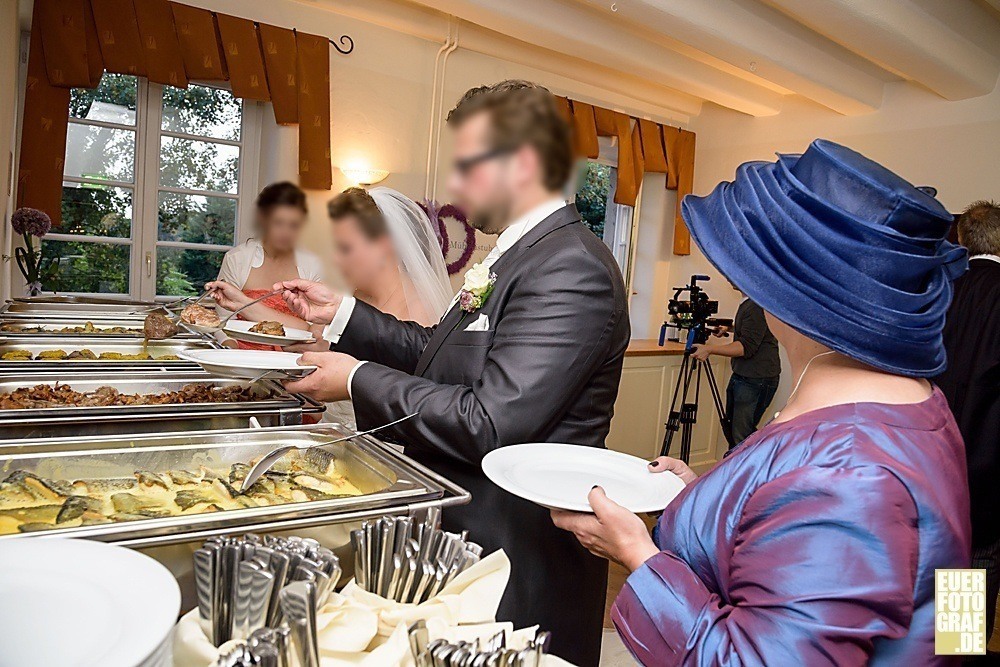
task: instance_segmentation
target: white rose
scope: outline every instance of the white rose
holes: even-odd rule
[[[488,268],[481,263],[475,263],[466,273],[463,289],[473,292],[478,292],[488,287],[490,283],[490,273]]]

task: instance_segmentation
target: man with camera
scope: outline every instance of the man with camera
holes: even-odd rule
[[[780,363],[777,340],[768,328],[763,309],[745,296],[738,309],[733,324],[734,341],[723,344],[703,344],[693,346],[692,357],[705,362],[711,354],[732,358],[732,373],[727,389],[726,413],[730,422],[730,447],[735,447],[754,431],[776,392],[780,376]],[[716,338],[728,335],[728,327],[718,327],[713,333]]]

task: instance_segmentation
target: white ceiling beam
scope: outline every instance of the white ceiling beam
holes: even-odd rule
[[[522,41],[642,78],[753,116],[768,116],[780,112],[783,96],[765,87],[710,66],[658,44],[619,24],[607,21],[601,14],[570,0],[411,0],[419,4],[451,14],[463,20]]]
[[[701,112],[702,99],[657,84],[639,77],[519,41],[479,26],[463,22],[459,29],[459,47],[464,49],[534,68],[594,87],[598,95],[586,95],[590,91],[556,90],[554,92],[585,101],[641,115],[662,122],[684,123]],[[622,108],[620,100],[632,100],[631,109]],[[600,90],[612,94],[600,96]]]
[[[921,84],[950,101],[985,95],[993,90],[1000,75],[1000,59],[981,48],[945,23],[908,0],[880,0],[876,2],[861,0],[764,0],[770,4],[848,49],[905,77]],[[996,22],[994,18],[982,7],[975,7],[982,12],[982,21]],[[948,0],[963,5],[971,0]]]
[[[856,66],[857,57],[831,43],[827,39],[804,27],[777,11],[752,2],[737,0],[623,0],[616,3],[613,11],[608,0],[581,0],[601,10],[610,21],[627,23],[636,29],[652,31],[680,42],[803,96],[840,113],[851,115],[874,111],[881,105],[884,81],[871,73],[868,62],[863,69]]]

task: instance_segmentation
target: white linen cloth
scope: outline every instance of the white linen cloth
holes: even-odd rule
[[[507,647],[526,647],[528,639],[534,638],[536,627],[515,631],[510,623],[496,623],[494,618],[511,573],[510,561],[503,551],[497,551],[459,575],[435,597],[419,605],[403,604],[363,591],[352,579],[340,593],[334,593],[317,615],[317,633],[322,667],[414,667],[406,629],[416,621],[424,618],[431,639],[442,638],[453,641],[487,640],[501,630],[507,632]],[[176,626],[173,642],[173,667],[211,667],[222,653],[235,644],[229,641],[216,649],[207,638],[207,623],[203,622],[195,608],[183,616]],[[549,655],[543,667],[566,667],[569,663]]]

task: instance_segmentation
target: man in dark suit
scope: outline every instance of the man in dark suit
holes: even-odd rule
[[[630,333],[623,281],[612,254],[581,222],[575,206],[566,204],[560,194],[571,173],[572,155],[570,131],[549,91],[528,82],[509,81],[468,91],[447,119],[454,133],[454,168],[448,184],[456,203],[468,213],[471,224],[486,233],[499,234],[496,249],[465,278],[471,296],[458,299],[435,328],[400,321],[354,299],[341,299],[322,287],[302,281],[287,282],[286,298],[299,315],[310,322],[331,322],[322,332],[334,351],[306,354],[302,361],[321,368],[288,388],[326,401],[352,397],[359,429],[369,428],[415,412],[419,415],[387,431],[406,446],[407,454],[472,491],[472,504],[444,512],[445,529],[466,531],[489,552],[504,548],[514,569],[497,617],[521,627],[537,624],[553,633],[553,652],[581,667],[598,665],[607,580],[607,563],[587,553],[571,535],[553,526],[547,510],[509,494],[490,483],[479,468],[484,455],[499,447],[522,442],[549,441],[604,447]]]
[[[969,271],[954,282],[954,295],[944,330],[944,339],[948,363],[946,371],[935,380],[947,398],[965,443],[971,501],[973,567],[987,569],[987,637],[993,627],[1000,580],[1000,467],[1000,206],[992,202],[980,201],[969,206],[957,219],[958,241],[969,250]]]

